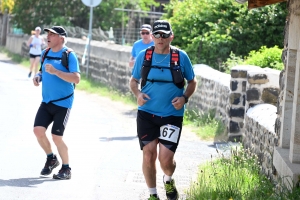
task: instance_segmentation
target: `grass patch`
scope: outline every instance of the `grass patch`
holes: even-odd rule
[[[30,64],[29,57],[27,58],[25,58],[20,55],[13,53],[9,51],[5,48],[2,46],[0,46],[0,52],[5,54],[9,57],[10,57],[13,62],[20,64],[26,67],[30,67]]]
[[[97,94],[97,95],[109,97],[111,99],[115,101],[121,101],[127,104],[129,104],[133,106],[136,106],[136,100],[134,96],[130,93],[125,94],[121,94],[118,91],[108,87],[105,85],[86,78],[83,74],[81,77],[80,83],[76,85],[76,89],[83,90],[89,93]]]
[[[236,147],[235,149],[231,149],[231,156],[225,156],[221,153],[219,153],[218,157],[200,166],[197,181],[191,185],[191,186],[186,192],[188,197],[187,200],[251,200],[249,199],[258,200],[294,200],[299,199],[300,193],[300,189],[295,187],[291,190],[284,186],[283,182],[279,183],[279,189],[275,189],[274,184],[271,183],[265,175],[261,173],[261,168],[256,155],[247,150],[245,150],[241,147]]]
[[[207,140],[211,140],[215,138],[221,137],[225,130],[225,125],[219,120],[215,118],[214,119],[215,113],[214,109],[206,113],[202,113],[201,111],[190,110],[186,110],[185,112],[183,125],[187,125],[193,127],[193,131],[202,139]]]

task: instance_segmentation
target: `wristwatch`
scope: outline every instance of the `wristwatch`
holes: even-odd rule
[[[186,95],[183,94],[182,97],[184,97],[185,101],[185,103],[187,103],[189,99]]]

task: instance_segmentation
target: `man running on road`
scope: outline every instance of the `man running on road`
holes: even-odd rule
[[[169,22],[162,20],[157,20],[152,27],[154,44],[154,51],[152,47],[144,50],[138,55],[132,72],[132,76],[130,80],[130,87],[137,99],[138,108],[137,119],[137,131],[141,149],[143,152],[143,157],[142,170],[149,190],[150,196],[149,200],[155,200],[159,199],[156,187],[156,162],[157,156],[160,163],[161,168],[164,173],[163,180],[168,200],[176,200],[180,197],[176,188],[174,179],[172,177],[176,167],[176,163],[174,159],[174,155],[180,140],[185,104],[196,89],[197,82],[191,62],[187,54],[184,51],[170,46],[174,36]],[[179,52],[179,62],[173,62],[178,55]],[[139,85],[141,79],[141,90],[139,90]],[[183,87],[186,79],[187,85]],[[149,62],[152,64],[147,66]]]
[[[63,135],[68,121],[74,98],[74,86],[80,82],[80,71],[77,57],[74,52],[70,52],[67,57],[64,57],[68,48],[65,46],[67,34],[64,28],[60,26],[55,26],[51,28],[45,28],[44,31],[48,33],[47,38],[48,46],[50,49],[47,53],[45,60],[42,60],[41,72],[36,75],[33,79],[34,86],[39,86],[42,80],[42,102],[37,112],[34,123],[34,128],[33,130],[39,144],[47,155],[47,160],[44,167],[41,172],[41,175],[48,175],[52,173],[52,170],[60,164],[57,157],[53,152],[49,141],[46,135],[46,131],[49,125],[53,122],[51,133],[52,133],[52,139],[58,150],[62,162],[62,166],[58,173],[53,175],[54,179],[71,179],[71,169],[69,165],[68,147],[66,145],[63,140]],[[67,62],[67,66],[63,65],[64,61]],[[42,51],[42,58],[46,51]]]

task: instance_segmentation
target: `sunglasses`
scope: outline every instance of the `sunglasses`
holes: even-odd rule
[[[149,35],[151,33],[147,32],[141,32],[142,35]]]
[[[154,33],[153,36],[157,39],[161,37],[162,38],[169,38],[171,34],[169,33],[170,34],[160,33]]]

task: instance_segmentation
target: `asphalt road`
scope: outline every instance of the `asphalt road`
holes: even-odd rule
[[[145,199],[149,196],[147,187],[144,180],[141,167],[142,155],[136,135],[136,125],[135,121],[136,113],[135,108],[119,102],[115,102],[105,97],[102,97],[76,90],[74,105],[65,132],[64,139],[69,148],[70,164],[72,171],[72,179],[63,181],[53,180],[52,176],[46,177],[40,177],[40,172],[46,160],[46,156],[38,144],[32,130],[35,115],[41,101],[41,87],[34,87],[31,79],[27,78],[28,68],[11,63],[4,55],[0,53],[0,200],[78,200],[136,200]],[[177,187],[181,195],[181,199],[185,199],[184,191],[196,177],[198,169],[198,165],[210,159],[211,155],[216,155],[215,147],[212,142],[201,141],[189,130],[184,128],[179,146],[175,155],[177,166],[174,176]],[[161,199],[166,199],[163,187],[162,178],[163,174],[157,162],[158,169],[157,180],[157,188]],[[51,127],[47,130],[47,134],[51,139]],[[53,145],[54,154],[58,152]],[[54,170],[55,174],[60,168],[60,166]]]

